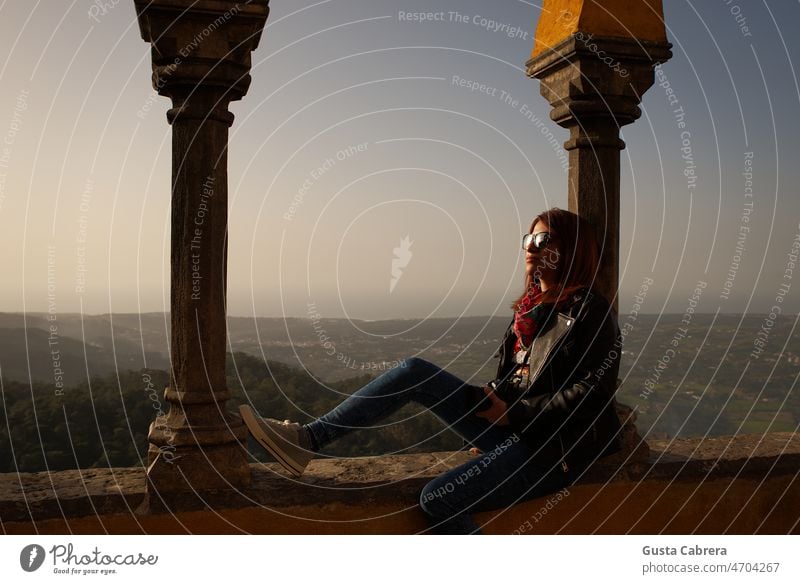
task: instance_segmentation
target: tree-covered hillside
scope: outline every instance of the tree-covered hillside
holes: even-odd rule
[[[58,392],[52,384],[35,382],[32,386],[17,382],[4,382],[2,388],[3,419],[0,423],[0,472],[29,472],[75,468],[139,466],[146,463],[148,427],[159,409],[166,412],[168,406],[163,396],[168,380],[167,372],[153,368],[92,377],[91,383],[81,383]],[[324,413],[372,379],[370,374],[329,384],[314,379],[306,372],[279,362],[267,361],[242,353],[235,353],[227,359],[228,384],[233,396],[227,407],[235,412],[240,404],[249,403],[264,416],[306,422]],[[410,404],[383,422],[384,427],[355,432],[323,450],[321,455],[356,456],[458,449],[463,446],[462,440],[431,414],[415,404]],[[248,448],[257,460],[271,460],[254,442]]]

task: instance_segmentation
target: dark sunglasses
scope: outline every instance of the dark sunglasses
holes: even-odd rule
[[[539,232],[535,234],[528,233],[523,235],[522,242],[522,246],[523,250],[529,250],[532,244],[536,249],[541,250],[546,247],[551,240],[551,236],[549,232]]]

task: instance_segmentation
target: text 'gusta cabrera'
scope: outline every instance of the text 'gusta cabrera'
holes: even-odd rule
[[[680,548],[667,546],[659,547],[643,546],[642,551],[643,555],[651,555],[655,556],[668,555],[709,556],[727,555],[727,549],[724,547],[707,547],[683,545]]]

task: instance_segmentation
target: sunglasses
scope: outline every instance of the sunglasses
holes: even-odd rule
[[[551,236],[549,232],[539,232],[535,234],[528,233],[523,235],[522,242],[522,246],[523,250],[529,250],[532,244],[537,250],[541,250],[546,247],[551,240]]]

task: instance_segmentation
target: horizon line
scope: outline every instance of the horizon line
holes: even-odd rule
[[[374,322],[393,320],[423,320],[469,318],[506,318],[514,313],[510,312],[506,314],[460,315],[454,316],[416,317],[389,317],[376,319],[362,318],[353,318],[333,316],[324,317],[315,320],[328,319]],[[156,314],[167,315],[170,311],[145,311],[143,312],[87,313],[75,312],[64,312],[56,313],[57,316],[75,316],[92,317],[138,315],[151,315]],[[285,315],[279,316],[226,314],[226,318],[256,318],[313,320],[308,316],[299,316]],[[694,315],[722,315],[745,316],[768,315],[770,312],[750,312],[746,313],[740,312],[708,312],[694,311]],[[0,311],[0,315],[27,315],[34,316],[51,314],[46,310],[40,311]],[[676,312],[637,312],[641,316],[665,316],[669,315],[684,316],[686,313]],[[797,317],[800,313],[781,313],[777,317]],[[625,313],[620,312],[618,316],[623,317],[634,313],[633,312]]]

